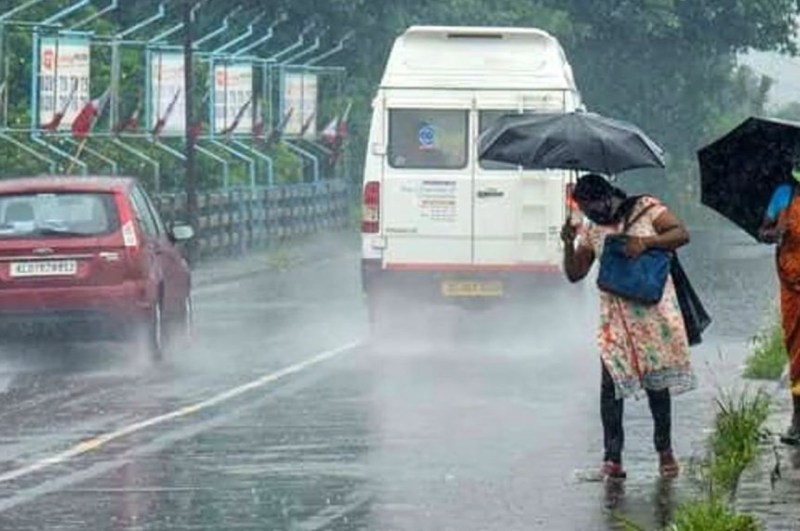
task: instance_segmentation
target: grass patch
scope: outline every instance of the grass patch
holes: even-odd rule
[[[762,435],[761,429],[768,416],[770,400],[767,394],[762,391],[752,394],[744,392],[736,396],[732,393],[724,393],[716,400],[718,408],[715,421],[715,429],[710,440],[711,458],[708,469],[712,491],[719,490],[730,493],[735,492],[739,478],[746,467],[750,465],[757,456],[759,441]]]
[[[769,414],[770,399],[766,393],[760,390],[755,393],[743,393],[722,392],[717,401],[717,410],[713,432],[709,440],[709,457],[701,469],[701,474],[705,482],[708,495],[707,499],[683,505],[676,510],[671,529],[677,531],[755,531],[761,529],[758,521],[750,515],[737,514],[731,506],[742,472],[757,458],[759,442],[762,436],[762,427]]]
[[[780,324],[775,323],[755,336],[752,342],[752,352],[746,361],[744,374],[745,378],[775,380],[779,379],[787,363],[788,358],[784,342],[782,329]]]
[[[679,507],[676,511],[671,529],[677,531],[758,531],[760,526],[755,518],[749,515],[735,514],[727,504],[718,499],[712,499],[708,501],[691,503]]]
[[[769,414],[770,398],[763,390],[753,393],[721,392],[716,401],[717,409],[713,432],[708,441],[708,456],[695,471],[703,485],[707,498],[680,505],[676,510],[671,525],[664,531],[758,531],[762,527],[753,516],[736,513],[732,506],[740,477],[744,470],[756,459],[763,426]],[[613,515],[626,531],[645,531],[641,527],[619,515]]]

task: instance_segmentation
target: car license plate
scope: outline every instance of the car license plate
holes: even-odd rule
[[[446,297],[501,297],[504,293],[502,281],[443,281],[441,287],[442,294]]]
[[[77,274],[77,262],[74,260],[50,260],[48,261],[36,261],[12,262],[10,268],[10,276],[14,278],[52,276],[73,276]]]

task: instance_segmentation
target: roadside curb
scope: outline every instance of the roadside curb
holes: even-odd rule
[[[800,508],[796,503],[800,490],[800,449],[794,449],[781,443],[778,437],[785,428],[791,411],[788,387],[783,381],[765,383],[762,387],[769,395],[772,402],[771,412],[764,426],[764,433],[768,436],[760,445],[756,460],[743,472],[736,498],[737,511],[756,516],[768,530],[778,522],[783,524],[794,523],[792,529],[800,528]]]

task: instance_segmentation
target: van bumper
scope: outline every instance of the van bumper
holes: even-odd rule
[[[552,264],[526,264],[518,266],[427,265],[420,266],[401,264],[385,266],[380,260],[361,260],[362,286],[367,297],[387,295],[403,298],[456,304],[471,301],[505,301],[520,298],[530,299],[545,290],[567,282],[559,266]]]

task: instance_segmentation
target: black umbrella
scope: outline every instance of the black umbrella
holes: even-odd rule
[[[800,123],[774,119],[750,117],[725,135],[712,143],[700,149],[697,154],[701,173],[701,202],[718,212],[739,226],[756,239],[769,202],[776,187],[785,182],[788,169],[795,155],[800,154]]]
[[[588,112],[579,111],[570,113],[550,114],[512,114],[503,116],[481,136],[479,150],[481,159],[515,164],[528,169],[567,169],[589,171],[611,175],[635,168],[654,167],[664,167],[663,150],[635,125]]]

